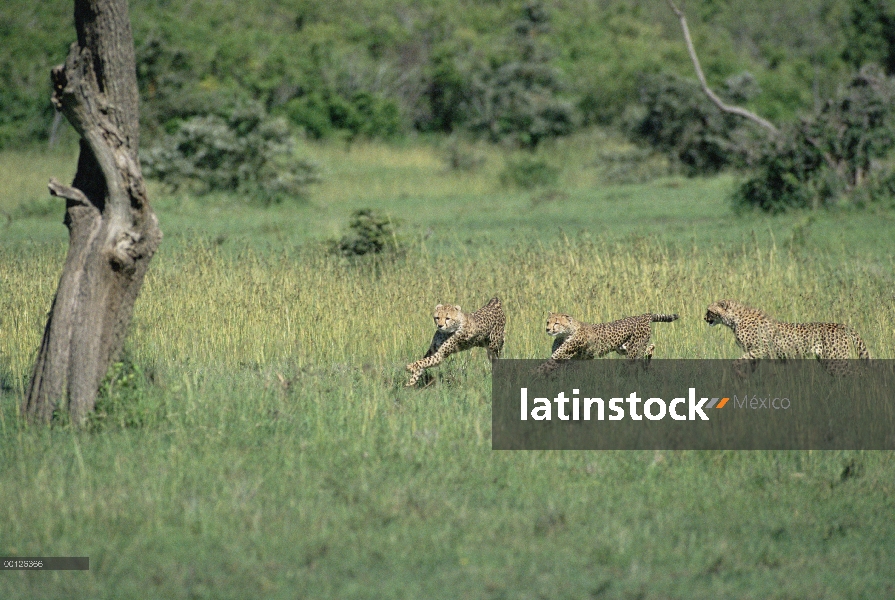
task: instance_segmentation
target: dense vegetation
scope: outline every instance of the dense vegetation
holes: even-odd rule
[[[322,1],[318,0],[173,2],[150,0],[131,3],[146,131],[158,132],[184,117],[220,111],[221,105],[251,99],[285,115],[313,136],[344,134],[388,137],[412,131],[450,132],[465,127],[495,138],[514,136],[525,145],[585,124],[615,122],[638,101],[641,76],[662,73],[693,78],[675,18],[663,2],[620,1],[563,2],[431,0],[412,3],[398,0]],[[812,0],[785,7],[774,1],[698,0],[686,6],[710,83],[721,89],[727,80],[748,72],[759,92],[745,99],[751,108],[771,119],[787,119],[832,94],[849,70],[871,60],[890,67],[892,3],[863,0]],[[0,16],[0,44],[6,49],[0,61],[0,146],[47,137],[52,122],[48,88],[48,67],[62,60],[73,35],[70,2],[9,0]]]
[[[676,170],[693,176],[732,168],[750,170],[750,177],[735,196],[737,204],[776,211],[794,207],[888,203],[895,174],[887,156],[892,144],[878,143],[895,117],[891,76],[895,67],[895,3],[890,0],[812,0],[784,6],[771,1],[697,0],[685,6],[710,85],[727,101],[740,104],[775,122],[785,133],[774,139],[742,119],[721,113],[696,85],[677,21],[665,2],[531,0],[468,2],[463,0],[324,2],[319,0],[174,2],[157,1],[132,3],[146,148],[154,146],[151,174],[170,181],[192,174],[205,189],[255,190],[273,200],[306,195],[305,184],[315,178],[312,164],[267,159],[254,180],[218,176],[234,161],[252,165],[263,151],[239,156],[251,144],[234,138],[224,125],[258,109],[291,125],[293,132],[312,138],[400,138],[410,134],[462,134],[526,149],[595,125],[615,127],[650,151],[666,154]],[[47,70],[62,59],[72,34],[68,0],[35,4],[11,0],[0,19],[0,42],[7,51],[0,59],[0,149],[58,137],[49,102]],[[875,69],[876,86],[854,86],[861,70]],[[219,173],[193,168],[190,152],[213,164]],[[876,140],[856,150],[852,139],[865,135]],[[173,151],[191,145],[191,152]]]

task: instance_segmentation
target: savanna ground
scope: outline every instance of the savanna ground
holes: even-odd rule
[[[760,306],[781,320],[838,320],[858,329],[875,357],[895,358],[895,214],[860,212],[734,216],[726,199],[736,180],[660,178],[648,183],[618,184],[594,156],[589,138],[580,136],[538,151],[563,171],[556,185],[527,192],[499,182],[503,160],[497,151],[471,147],[487,161],[476,171],[449,171],[436,145],[306,145],[300,152],[322,163],[324,180],[304,203],[268,207],[233,196],[199,198],[152,189],[165,236],[136,309],[125,357],[109,377],[90,428],[26,426],[17,412],[67,248],[60,201],[46,197],[46,179],[73,175],[74,151],[0,154],[0,547],[0,556],[90,556],[89,572],[8,572],[0,574],[1,598],[296,598],[879,598],[895,596],[895,457],[883,452],[498,452],[490,450],[490,375],[483,349],[448,359],[427,389],[404,390],[405,364],[421,356],[432,336],[431,307],[446,300],[473,309],[499,294],[508,314],[507,358],[545,358],[553,341],[542,332],[547,311],[560,310],[592,322],[649,311],[681,313],[679,322],[653,326],[656,358],[737,357],[730,330],[707,327],[701,318],[707,303],[727,296]],[[328,254],[322,241],[340,235],[351,209],[374,207],[401,220],[401,256],[352,262]]]

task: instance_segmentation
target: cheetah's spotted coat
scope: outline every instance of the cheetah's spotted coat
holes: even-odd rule
[[[493,363],[499,357],[504,341],[504,331],[506,320],[499,298],[494,297],[483,307],[473,313],[464,313],[459,305],[437,304],[433,317],[437,328],[429,349],[422,359],[407,365],[406,369],[412,374],[405,387],[411,387],[415,385],[426,369],[438,365],[449,355],[475,347],[485,347],[488,351],[488,358]]]
[[[649,313],[628,317],[608,323],[589,324],[577,320],[566,314],[550,313],[548,316],[546,330],[548,334],[555,337],[550,360],[543,364],[539,370],[542,374],[556,369],[560,361],[574,359],[587,359],[604,356],[612,350],[633,360],[641,358],[650,361],[655,345],[650,343],[652,322],[673,322],[680,317],[676,314],[659,314]]]
[[[779,359],[816,358],[832,373],[842,372],[846,365],[842,362],[856,355],[860,359],[869,360],[870,356],[865,343],[855,331],[847,326],[835,323],[789,323],[776,321],[760,310],[742,304],[733,300],[720,300],[708,306],[704,319],[711,326],[721,324],[731,328],[738,345],[746,353],[736,361],[741,365],[747,361],[755,369],[757,358]]]

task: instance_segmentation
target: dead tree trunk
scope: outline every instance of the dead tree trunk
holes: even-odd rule
[[[71,187],[50,179],[50,194],[66,199],[65,223],[70,233],[68,253],[44,333],[22,411],[38,421],[51,421],[55,410],[67,410],[73,423],[81,423],[94,406],[98,389],[113,360],[118,357],[149,262],[161,241],[162,234],[147,198],[137,153],[139,139],[138,98],[133,41],[126,0],[74,0],[74,11],[78,42],[72,44],[66,63],[52,69],[53,103],[81,135],[77,172]]]

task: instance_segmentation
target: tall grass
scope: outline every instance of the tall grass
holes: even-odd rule
[[[781,320],[848,322],[862,335],[875,358],[895,358],[895,272],[888,216],[830,214],[808,223],[801,214],[770,221],[726,213],[722,180],[574,190],[563,198],[537,203],[538,194],[467,191],[456,197],[432,174],[436,160],[425,152],[328,149],[328,153],[370,164],[369,185],[345,183],[343,198],[406,210],[408,234],[402,255],[352,263],[328,254],[315,242],[314,228],[343,214],[336,184],[306,206],[285,206],[263,213],[231,201],[160,198],[157,204],[166,234],[137,304],[125,354],[104,385],[96,415],[87,430],[29,426],[16,414],[64,257],[65,244],[30,235],[58,225],[59,215],[18,217],[0,240],[0,555],[90,555],[90,572],[2,573],[1,598],[495,597],[721,598],[886,597],[895,572],[895,528],[889,514],[895,484],[891,452],[492,452],[490,448],[490,375],[484,349],[456,355],[434,370],[435,384],[423,390],[404,390],[404,365],[422,356],[432,336],[431,310],[437,302],[454,302],[471,311],[499,294],[508,315],[506,357],[546,358],[552,341],[543,330],[547,312],[560,309],[586,321],[604,321],[648,311],[680,313],[676,323],[652,325],[657,358],[738,357],[730,331],[706,326],[701,318],[708,303],[727,296],[758,306]],[[418,198],[389,197],[390,168],[416,173],[396,180]],[[308,231],[284,240],[280,225],[307,221]]]
[[[70,181],[75,172],[77,152],[70,148],[58,148],[51,151],[37,149],[30,151],[0,153],[0,215],[14,216],[18,213],[44,215],[53,209],[47,205],[50,199],[47,187],[48,178],[55,177],[62,181]],[[65,205],[63,200],[53,198],[52,204],[60,214]]]
[[[408,248],[405,256],[350,264],[316,249],[258,253],[250,247],[227,253],[212,243],[199,242],[159,255],[149,274],[135,314],[130,354],[137,363],[170,367],[183,364],[216,365],[232,370],[247,365],[290,365],[294,370],[320,364],[373,364],[398,370],[426,347],[431,333],[430,311],[437,302],[459,303],[468,311],[479,307],[495,294],[501,297],[508,315],[506,357],[535,358],[548,355],[551,339],[543,333],[543,323],[549,311],[564,311],[588,322],[600,322],[645,312],[677,312],[683,317],[677,323],[653,325],[658,357],[715,358],[737,354],[730,331],[709,329],[702,320],[706,305],[720,298],[737,298],[782,320],[847,322],[862,334],[875,357],[893,358],[891,275],[859,260],[833,264],[761,246],[736,250],[669,247],[643,240],[620,244],[584,238],[561,240],[538,247],[480,248],[450,256],[435,254],[418,244]],[[59,267],[59,252],[43,251],[1,255],[5,335],[0,338],[0,352],[7,360],[12,381],[25,377],[32,353],[37,346]]]

